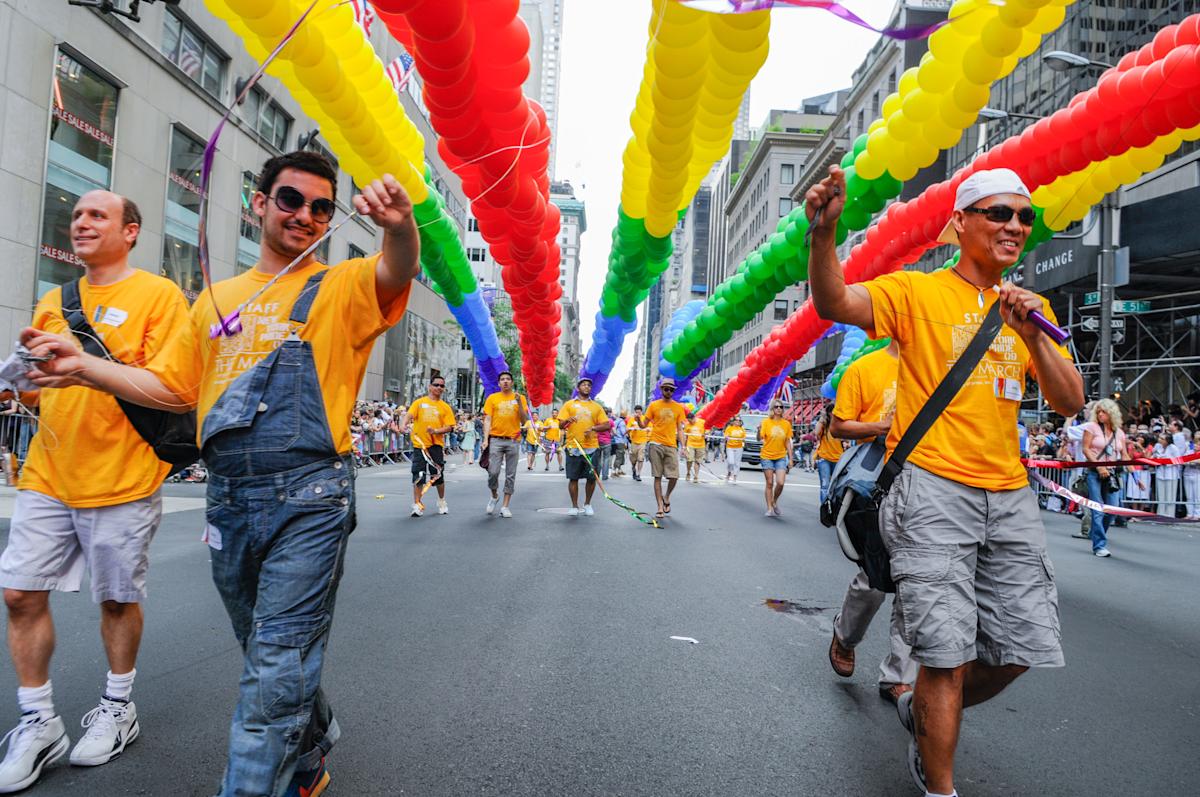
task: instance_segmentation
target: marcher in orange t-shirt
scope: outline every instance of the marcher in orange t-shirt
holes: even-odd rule
[[[828,178],[808,190],[804,204],[813,227],[809,275],[813,306],[822,318],[857,326],[877,337],[892,337],[899,346],[896,411],[887,442],[891,451],[996,304],[1005,325],[967,381],[913,451],[880,506],[879,522],[896,586],[900,632],[921,667],[915,691],[900,696],[897,709],[912,734],[907,765],[920,789],[937,794],[954,794],[953,766],[965,695],[995,696],[1028,667],[1063,665],[1056,594],[1038,506],[1019,458],[1016,421],[1028,375],[1038,379],[1042,394],[1055,411],[1070,418],[1084,405],[1082,381],[1067,352],[1044,335],[1029,315],[1036,310],[1054,319],[1046,300],[1002,279],[1019,260],[1036,218],[1029,191],[1016,173],[1007,169],[979,170],[957,183],[952,214],[938,240],[960,246],[960,259],[950,268],[932,273],[898,272],[849,286],[836,253],[836,226],[846,200],[844,171],[833,165]]]

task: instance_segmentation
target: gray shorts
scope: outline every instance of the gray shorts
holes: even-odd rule
[[[880,526],[883,540],[891,555],[892,574],[897,583],[896,605],[900,633],[916,661],[931,667],[952,668],[977,659],[988,665],[1064,666],[1054,571],[1045,547],[1045,534],[1034,493],[1028,487],[1009,491],[988,491],[949,480],[907,463],[880,507]]]
[[[160,491],[140,500],[104,507],[76,509],[44,494],[29,490],[21,490],[17,493],[7,546],[0,558],[0,586],[17,590],[78,592],[81,586],[85,567],[89,570],[92,595],[95,602],[139,603],[145,600],[149,545],[160,523],[162,511]]]

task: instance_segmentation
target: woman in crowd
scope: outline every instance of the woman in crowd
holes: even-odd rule
[[[1122,428],[1121,412],[1116,402],[1109,399],[1102,399],[1093,403],[1090,412],[1090,420],[1083,428],[1082,452],[1087,461],[1107,461],[1128,459],[1125,434]],[[1106,504],[1119,504],[1121,489],[1120,474],[1113,468],[1101,466],[1088,468],[1086,473],[1088,496],[1091,500]],[[1089,534],[1094,554],[1099,557],[1111,556],[1107,544],[1107,531],[1112,521],[1112,516],[1106,513],[1092,511]]]
[[[1145,466],[1136,465],[1127,468],[1126,498],[1129,503],[1130,508],[1145,511],[1154,511],[1150,503],[1152,475],[1151,470]],[[1148,436],[1138,435],[1129,435],[1128,439],[1128,454],[1131,459],[1150,456],[1153,448],[1153,442]]]
[[[1181,470],[1179,465],[1168,464],[1155,466],[1155,491],[1157,502],[1157,513],[1169,517],[1175,517]],[[1169,458],[1182,456],[1184,452],[1180,451],[1173,441],[1171,434],[1162,431],[1158,436],[1158,441],[1153,450],[1153,458]]]
[[[824,502],[828,492],[833,471],[844,449],[842,442],[832,436],[831,429],[833,404],[828,402],[823,409],[814,433],[819,442],[815,453],[816,465],[819,481],[819,501]]]
[[[1183,465],[1183,480],[1187,501],[1186,518],[1200,521],[1200,460]],[[1193,433],[1191,442],[1187,454],[1194,454],[1200,451],[1200,430]]]
[[[473,464],[475,460],[474,456],[476,441],[476,435],[474,421],[473,417],[471,413],[466,413],[461,420],[460,427],[462,431],[462,439],[463,463],[465,465]]]
[[[765,481],[766,515],[770,517],[781,517],[778,505],[793,458],[793,428],[791,422],[783,417],[783,403],[775,399],[771,405],[771,415],[762,421],[757,432],[758,439],[762,444],[760,455],[760,461]]]
[[[724,433],[725,458],[727,469],[726,482],[736,483],[741,467],[742,457],[746,432],[739,414],[725,426]]]

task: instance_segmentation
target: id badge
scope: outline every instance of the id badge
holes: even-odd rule
[[[1021,401],[1023,396],[1023,385],[1017,380],[1000,377],[994,380],[994,393],[996,398],[1001,398],[1012,401]]]

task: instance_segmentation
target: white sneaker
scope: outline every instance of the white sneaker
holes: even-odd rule
[[[448,505],[446,501],[439,499],[438,502],[438,515],[444,515],[448,514]]]
[[[1101,548],[1094,551],[1094,555],[1101,558],[1110,557],[1111,555],[1110,551],[1106,548]]]
[[[567,515],[573,517],[580,515],[580,511],[578,507],[573,506],[567,510]]]
[[[495,512],[498,500],[497,498],[490,498],[486,506],[486,514],[491,515]]]
[[[504,518],[512,518],[513,514],[509,508],[505,506],[500,509],[500,516]]]
[[[23,790],[37,781],[44,767],[55,762],[65,754],[70,745],[63,721],[59,715],[44,719],[37,711],[23,713],[18,725],[7,733],[0,742],[8,741],[8,749],[0,767],[0,793],[9,793]]]
[[[585,504],[583,510],[583,514],[590,517],[594,515],[594,510],[590,504]]]
[[[99,705],[84,716],[81,724],[87,731],[71,752],[70,763],[77,766],[95,766],[104,764],[119,756],[128,744],[135,740],[141,732],[133,702],[122,702],[103,697]]]
[[[423,507],[419,504],[413,503],[411,510],[411,517],[421,517],[423,514]]]

